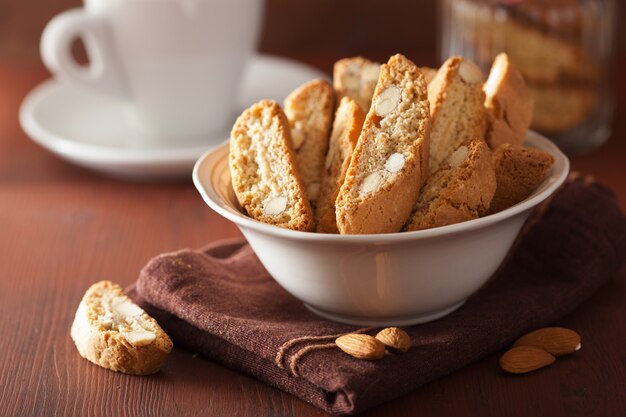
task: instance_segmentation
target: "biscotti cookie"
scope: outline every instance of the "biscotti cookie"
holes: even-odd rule
[[[271,100],[263,100],[244,111],[236,121],[231,133],[229,162],[233,188],[240,204],[252,218],[270,224],[294,230],[311,231],[315,227],[312,210],[296,165],[288,121],[279,105]]]
[[[292,142],[297,165],[311,205],[315,207],[319,192],[323,171],[325,157],[328,147],[328,143],[334,110],[335,93],[332,86],[324,80],[314,80],[304,84],[295,90],[284,100],[284,111],[290,124]]]
[[[508,53],[511,60],[516,67],[523,75],[529,83],[554,83],[564,76],[584,79],[588,79],[592,74],[584,59],[582,48],[578,45],[564,41],[560,39],[541,32],[532,26],[521,24],[513,20],[507,20],[499,24],[504,38],[504,50]]]
[[[496,178],[497,188],[489,209],[489,213],[495,213],[512,206],[524,200],[532,194],[537,188],[549,175],[555,159],[549,154],[540,150],[507,144],[494,148],[493,156]]]
[[[457,51],[467,49],[472,51],[477,62],[489,62],[495,52],[503,51],[508,53],[511,61],[522,74],[528,83],[553,83],[563,76],[578,78],[589,78],[587,62],[592,57],[585,57],[580,46],[580,35],[567,41],[554,33],[554,12],[547,14],[551,21],[549,31],[543,31],[527,20],[516,19],[511,10],[528,1],[510,3],[513,7],[502,7],[502,2],[497,3],[500,10],[493,10],[493,3],[470,0],[456,0],[451,11],[451,25],[464,45],[455,46]],[[503,18],[495,18],[494,12],[502,15]],[[549,6],[554,1],[541,1]]]
[[[511,64],[506,54],[501,52],[495,59],[490,71],[489,76],[483,88],[486,96],[485,101],[487,124],[485,135],[485,140],[492,149],[504,143],[519,145],[523,144],[532,119],[533,107],[533,98],[521,75]]]
[[[496,181],[491,152],[489,148],[481,138],[474,138],[462,144],[442,163],[440,168],[429,177],[421,192],[410,220],[404,230],[413,231],[449,225],[477,218],[487,213],[496,189]]]
[[[361,57],[355,57],[341,59],[334,64],[333,77],[333,84],[336,91],[338,100],[345,96],[352,98],[356,103],[360,105],[365,112],[368,112],[371,105],[372,98],[379,76],[380,68],[380,64]]]
[[[361,234],[398,232],[409,216],[428,171],[429,113],[427,87],[422,73],[412,62],[402,55],[398,54],[390,58],[387,64],[382,65],[380,75],[374,94],[371,107],[367,115],[347,172],[336,202],[337,225],[341,234]]]
[[[505,6],[510,18],[522,23],[538,28],[541,32],[548,32],[559,38],[573,40],[580,36],[584,23],[589,24],[598,19],[597,14],[601,11],[594,3],[582,2],[575,0],[525,0],[523,1],[507,2]],[[586,13],[592,14],[591,19],[584,15]]]
[[[531,125],[533,129],[543,132],[554,134],[563,132],[576,127],[584,122],[591,114],[596,107],[599,99],[598,93],[596,87],[552,86],[534,86],[530,85],[530,89],[534,97],[534,112]]]
[[[154,319],[127,297],[120,286],[109,281],[102,281],[90,286],[79,305],[71,330],[71,336],[81,356],[98,365],[111,370],[130,374],[145,375],[158,372],[173,347],[171,340]]]
[[[482,138],[484,134],[486,125],[484,105],[485,95],[482,88],[483,84],[483,76],[481,71],[474,63],[461,57],[451,57],[443,64],[428,87],[428,96],[430,104],[431,124],[429,169],[431,173],[437,170],[442,162],[462,143],[471,138],[477,137]]]
[[[340,188],[344,181],[348,167],[365,119],[365,113],[357,103],[348,97],[342,97],[335,116],[329,144],[329,150],[325,162],[325,172],[316,209],[317,223],[317,232],[328,233],[339,233],[336,218],[335,204]]]

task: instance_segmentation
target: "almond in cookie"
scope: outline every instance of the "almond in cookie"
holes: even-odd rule
[[[71,328],[71,336],[81,356],[97,365],[111,370],[130,374],[145,375],[158,372],[173,347],[171,340],[154,319],[126,296],[120,286],[109,281],[101,281],[91,286],[81,300]]]
[[[399,54],[391,57],[387,64],[382,65],[371,106],[366,118],[336,203],[337,225],[341,234],[361,234],[398,232],[409,216],[428,171],[429,113],[426,83],[420,69],[403,55]]]
[[[512,65],[504,52],[496,57],[490,71],[488,79],[483,88],[486,96],[484,105],[486,110],[487,122],[485,140],[492,149],[504,143],[519,145],[523,144],[531,122],[533,113],[533,99],[530,91],[526,85],[522,76]]]
[[[229,161],[233,189],[241,206],[252,218],[270,224],[294,230],[309,231],[314,230],[314,221],[311,207],[296,164],[288,121],[283,111],[277,103],[271,100],[263,100],[244,111],[236,121],[231,133]]]
[[[341,59],[335,63],[333,74],[333,84],[337,94],[337,98],[340,99],[345,96],[352,98],[356,103],[360,105],[365,112],[369,110],[380,71],[380,64],[361,57],[355,57]]]
[[[344,179],[365,118],[365,113],[356,102],[348,97],[343,97],[336,112],[329,144],[329,150],[325,162],[325,170],[316,211],[317,221],[317,231],[323,233],[338,233],[335,208],[335,202]]]
[[[470,138],[483,137],[486,123],[484,105],[485,95],[483,91],[483,75],[479,68],[472,62],[461,57],[451,57],[440,68],[428,88],[428,96],[430,104],[431,122],[430,151],[429,167],[431,173],[437,170],[442,162],[461,144]]]
[[[549,175],[555,159],[549,154],[540,150],[508,144],[504,144],[493,150],[493,160],[495,169],[497,188],[489,209],[489,213],[495,213],[512,206],[528,198]]]
[[[496,178],[490,149],[482,139],[474,138],[460,145],[444,160],[439,169],[429,177],[420,195],[411,218],[405,228],[407,232],[449,225],[478,218],[482,215],[486,214],[496,190]]]
[[[291,130],[292,143],[298,168],[312,206],[315,207],[319,194],[328,144],[334,109],[335,94],[332,86],[324,80],[313,80],[301,86],[295,90],[285,99],[284,108]]]

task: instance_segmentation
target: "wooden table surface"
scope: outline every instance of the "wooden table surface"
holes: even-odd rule
[[[0,62],[0,415],[7,416],[318,416],[324,413],[297,398],[183,350],[175,349],[162,372],[150,377],[138,377],[109,372],[80,358],[68,334],[81,295],[92,282],[107,279],[126,285],[133,282],[142,266],[154,255],[186,247],[196,248],[214,240],[240,235],[236,228],[207,208],[190,182],[179,184],[141,184],[111,179],[64,162],[30,141],[18,125],[17,109],[25,94],[48,75],[39,63]],[[626,274],[624,270],[573,313],[556,323],[580,331],[584,347],[579,353],[535,374],[508,377],[497,369],[498,353],[427,385],[403,397],[366,412],[363,416],[391,416],[410,415],[431,416],[626,416]],[[613,136],[606,145],[592,154],[572,158],[573,168],[592,175],[616,191],[622,208],[626,208],[626,81],[622,79],[615,84],[618,106]],[[327,71],[336,57],[320,54],[300,57]]]

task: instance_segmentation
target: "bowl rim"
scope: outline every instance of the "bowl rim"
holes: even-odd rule
[[[300,241],[314,241],[326,243],[392,243],[425,239],[445,235],[453,235],[478,229],[503,221],[536,206],[553,194],[563,183],[567,177],[570,167],[569,159],[561,152],[559,148],[548,139],[536,132],[529,131],[524,144],[550,153],[555,159],[552,174],[544,181],[551,181],[540,193],[533,193],[530,197],[515,205],[499,212],[476,219],[450,225],[416,231],[379,234],[345,235],[298,231],[287,229],[257,221],[232,208],[227,208],[221,203],[222,199],[215,190],[211,181],[203,180],[201,176],[201,171],[212,171],[217,163],[228,154],[229,140],[204,153],[195,163],[192,175],[193,182],[206,204],[217,213],[241,227],[252,229],[263,234]]]

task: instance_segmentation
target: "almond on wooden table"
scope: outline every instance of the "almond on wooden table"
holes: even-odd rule
[[[531,346],[517,346],[507,351],[499,360],[500,365],[503,370],[510,373],[519,374],[530,372],[550,365],[555,362],[556,358],[552,355],[544,350],[543,349]]]
[[[532,346],[540,348],[555,356],[563,356],[580,350],[581,346],[581,337],[574,331],[566,328],[558,327],[547,327],[530,332],[521,337],[514,343],[513,347],[522,346]]]

